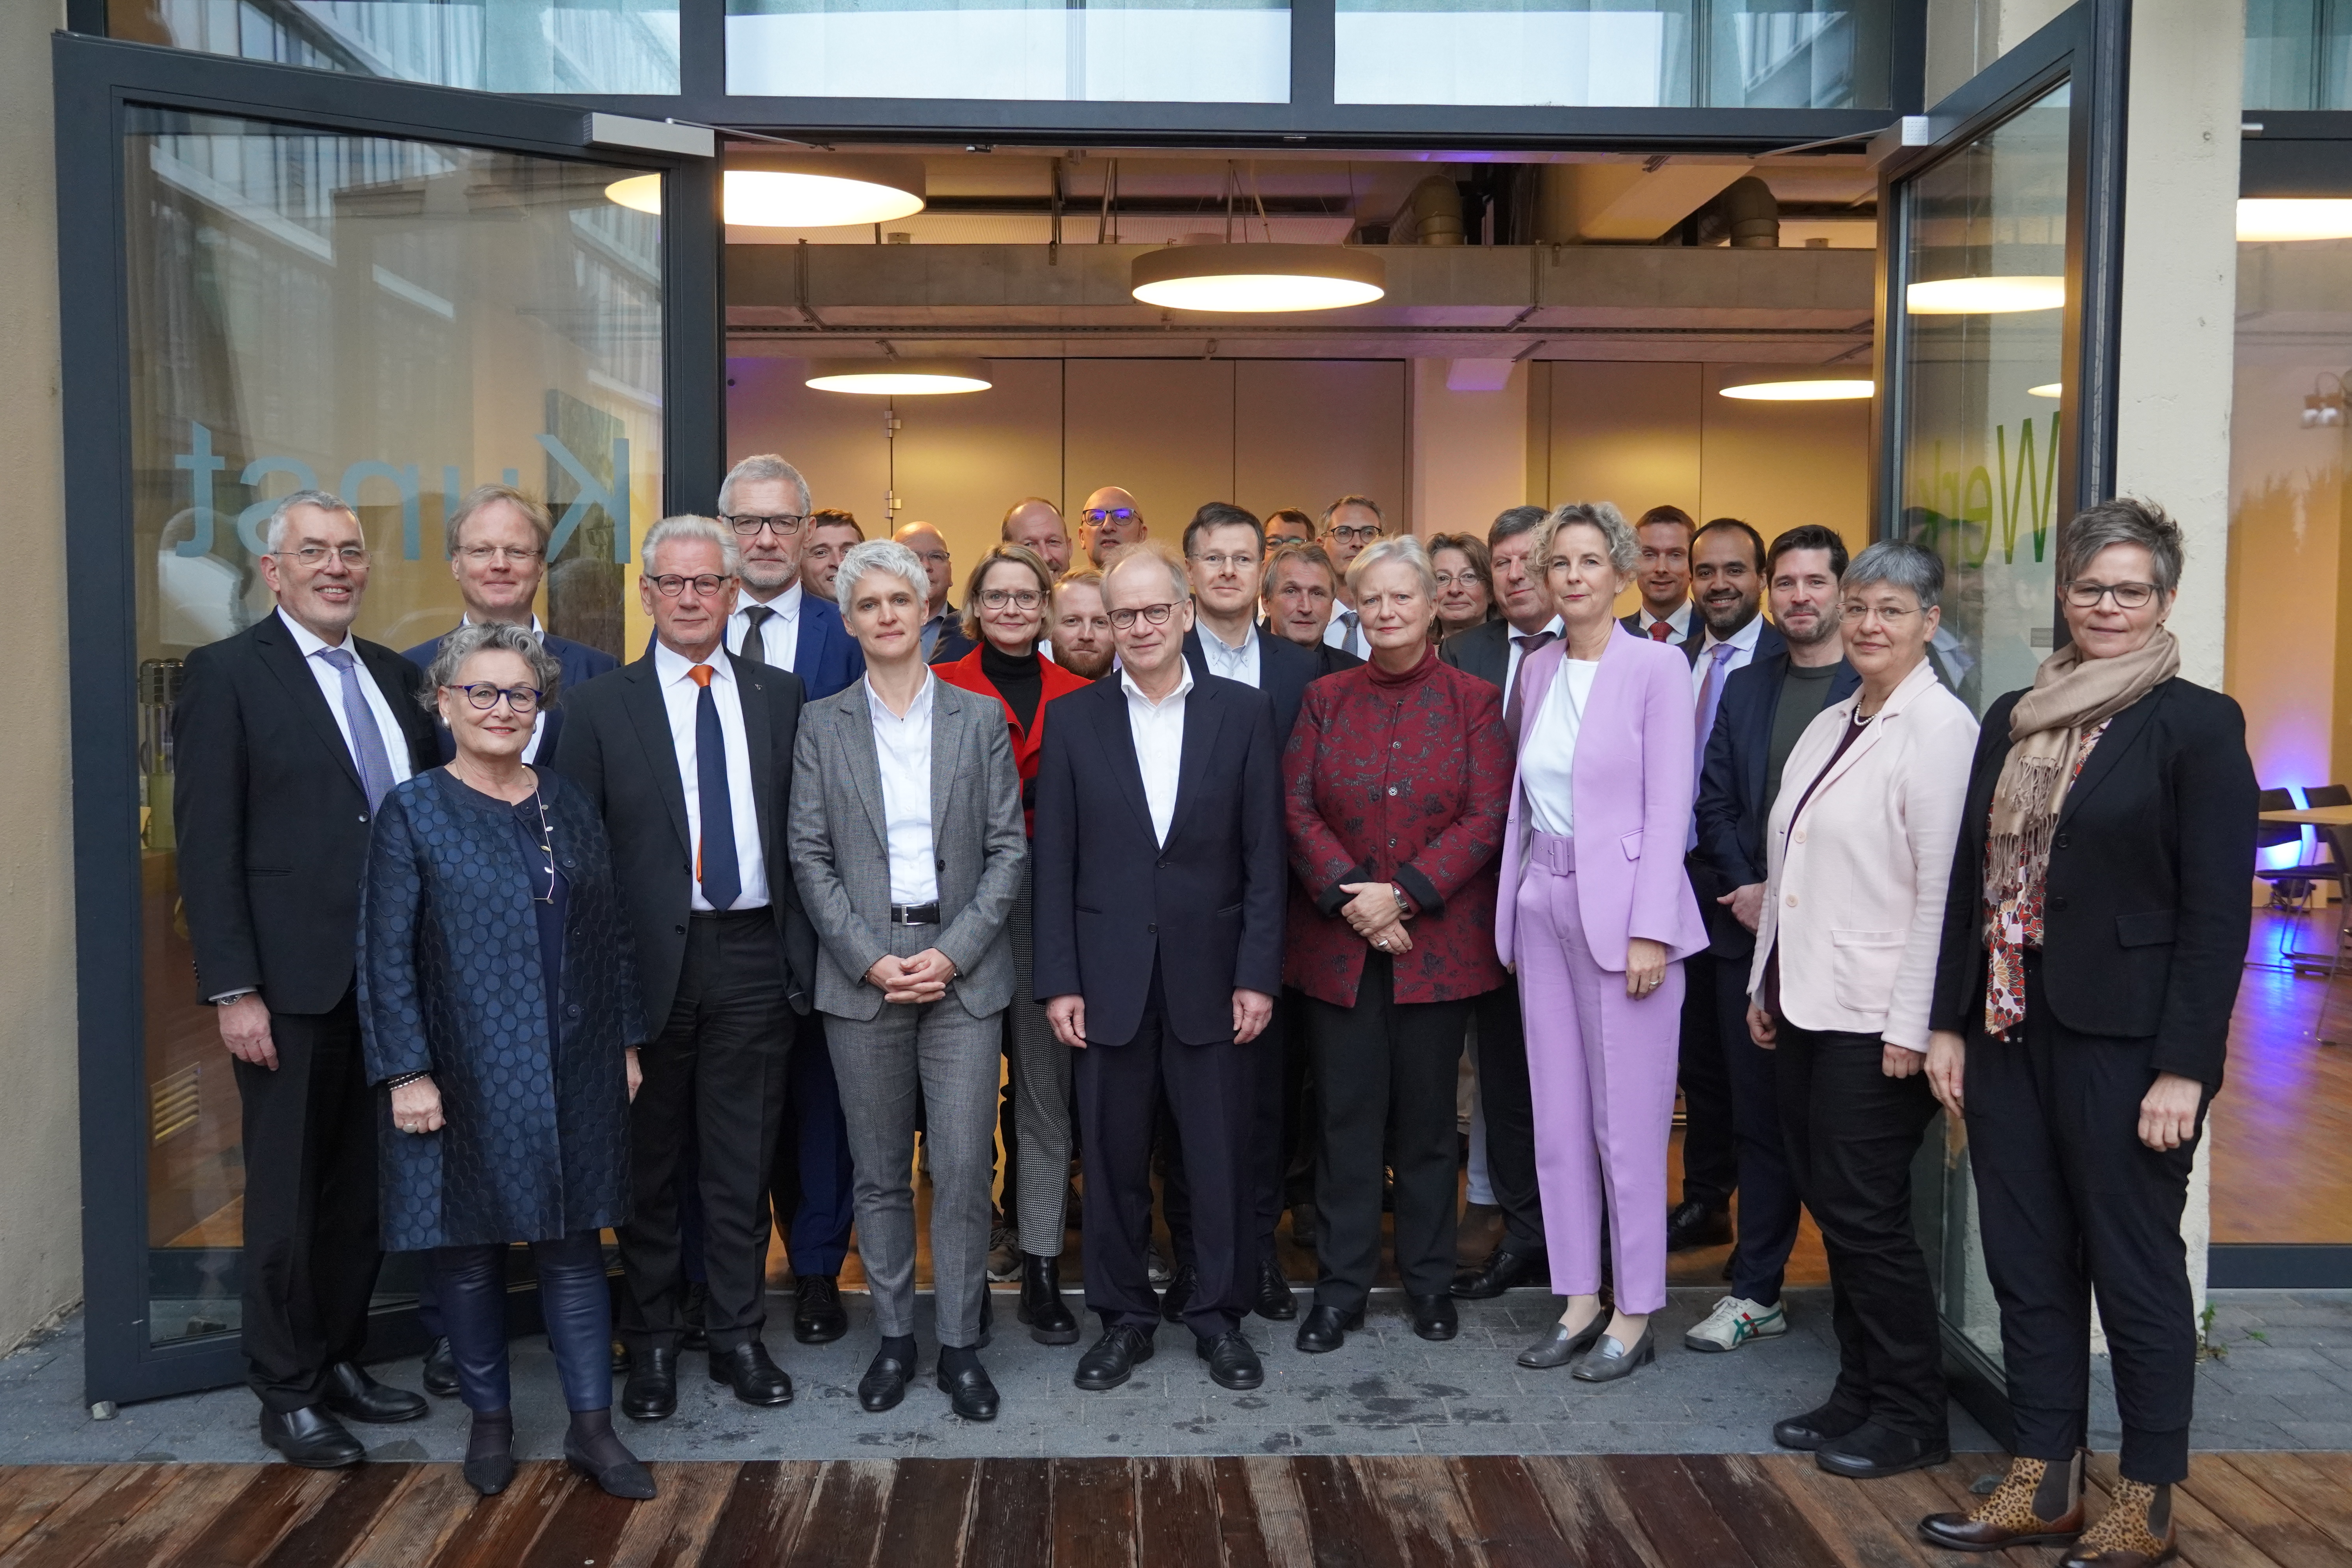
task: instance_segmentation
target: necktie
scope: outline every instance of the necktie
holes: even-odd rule
[[[1737,650],[1736,645],[1719,641],[1710,651],[1711,661],[1704,679],[1699,698],[1696,719],[1694,788],[1703,769],[1705,753],[1718,706],[1729,660]]]
[[[697,685],[696,742],[701,839],[697,855],[697,874],[706,899],[716,911],[729,910],[740,893],[740,875],[734,830],[723,731],[710,683],[714,671],[709,665],[698,664],[688,672]]]
[[[1339,646],[1345,650],[1352,653],[1356,651],[1355,645],[1359,623],[1358,614],[1350,610],[1341,610],[1339,614],[1343,631],[1343,637]]]
[[[1674,635],[1674,628],[1671,621],[1662,620],[1655,620],[1647,627],[1647,634],[1652,639],[1662,643],[1671,641]]]
[[[1517,669],[1507,671],[1511,689],[1505,705],[1504,719],[1507,731],[1516,742],[1520,737],[1520,727],[1523,710],[1521,702],[1522,684],[1516,676],[1525,668],[1525,660],[1557,638],[1557,634],[1549,628],[1534,634],[1511,634],[1510,642],[1521,652]]]
[[[377,809],[383,795],[393,787],[394,778],[381,730],[360,686],[357,661],[349,647],[325,648],[320,654],[341,676],[341,696],[353,752],[371,814]]]
[[[764,626],[776,613],[765,605],[750,605],[744,611],[747,626],[737,657],[752,661],[765,663]]]

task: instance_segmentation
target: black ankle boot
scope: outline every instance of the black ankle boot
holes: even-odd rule
[[[1022,1280],[1017,1313],[1018,1320],[1030,1327],[1034,1342],[1052,1346],[1076,1343],[1079,1335],[1076,1322],[1061,1297],[1057,1257],[1024,1253],[1022,1263]]]
[[[467,1452],[461,1470],[465,1479],[482,1496],[495,1496],[508,1488],[517,1472],[511,1452],[513,1426],[510,1406],[493,1411],[473,1413]]]
[[[563,1443],[564,1458],[573,1468],[592,1479],[607,1494],[626,1500],[644,1500],[657,1495],[650,1474],[616,1436],[607,1409],[572,1412]]]

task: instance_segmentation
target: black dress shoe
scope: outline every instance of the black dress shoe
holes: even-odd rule
[[[943,1346],[936,1379],[939,1388],[949,1394],[953,1414],[968,1421],[985,1422],[995,1420],[999,1410],[999,1393],[979,1362],[976,1351],[967,1350],[961,1357]]]
[[[1057,1257],[1024,1253],[1022,1262],[1022,1281],[1016,1310],[1017,1320],[1029,1326],[1034,1342],[1049,1345],[1075,1344],[1079,1337],[1077,1323],[1061,1296]]]
[[[1258,1389],[1264,1383],[1263,1366],[1255,1350],[1238,1331],[1231,1331],[1213,1340],[1196,1340],[1196,1354],[1208,1363],[1211,1377],[1221,1386],[1238,1392]]]
[[[1361,1308],[1344,1315],[1339,1309],[1319,1303],[1312,1306],[1300,1324],[1295,1338],[1296,1348],[1304,1353],[1319,1354],[1338,1350],[1344,1344],[1347,1331],[1363,1327],[1364,1316]]]
[[[1667,1222],[1667,1250],[1673,1252],[1722,1244],[1733,1240],[1728,1208],[1711,1208],[1697,1201],[1686,1200],[1670,1208]]]
[[[449,1340],[445,1336],[434,1341],[423,1361],[421,1382],[425,1392],[436,1396],[447,1397],[456,1395],[460,1388]]]
[[[1290,1285],[1278,1266],[1271,1261],[1261,1262],[1252,1309],[1259,1315],[1273,1321],[1286,1321],[1294,1320],[1297,1312],[1296,1299]]]
[[[1161,1299],[1160,1312],[1163,1319],[1171,1323],[1181,1321],[1197,1286],[1197,1271],[1193,1266],[1181,1264],[1175,1270]]]
[[[1453,1297],[1447,1292],[1430,1295],[1409,1295],[1412,1325],[1415,1335],[1428,1341],[1438,1342],[1452,1341],[1459,1331],[1458,1317]]]
[[[903,1359],[886,1348],[877,1352],[858,1384],[857,1394],[862,1408],[869,1413],[879,1414],[897,1406],[903,1399],[914,1370],[910,1358]]]
[[[1543,1254],[1516,1251],[1507,1238],[1479,1266],[1458,1272],[1452,1285],[1451,1293],[1459,1299],[1486,1300],[1496,1298],[1511,1289],[1528,1286],[1549,1289],[1548,1261]]]
[[[607,1495],[627,1500],[645,1500],[656,1497],[656,1487],[646,1468],[632,1456],[614,1459],[600,1466],[569,1431],[563,1442],[564,1458],[571,1468],[594,1481]]]
[[[674,1414],[677,1407],[677,1350],[651,1347],[632,1352],[632,1362],[623,1389],[621,1405],[624,1415],[639,1422],[664,1419]]]
[[[291,1464],[306,1468],[334,1469],[359,1464],[366,1458],[364,1447],[324,1408],[314,1405],[282,1414],[264,1408],[260,1420],[260,1434],[263,1443],[280,1453]]]
[[[1850,1479],[1865,1479],[1885,1478],[1943,1463],[1950,1458],[1948,1444],[1898,1433],[1874,1421],[1867,1421],[1845,1435],[1824,1442],[1814,1452],[1820,1468]]]
[[[677,1346],[681,1351],[702,1352],[709,1348],[707,1331],[709,1293],[707,1283],[688,1282],[680,1307],[682,1327]]]
[[[725,1351],[713,1350],[709,1355],[710,1381],[729,1384],[739,1402],[756,1406],[782,1406],[793,1400],[793,1384],[788,1374],[775,1365],[761,1341],[752,1340]]]
[[[1082,1390],[1099,1392],[1114,1388],[1129,1381],[1134,1367],[1150,1359],[1155,1352],[1152,1336],[1149,1331],[1130,1325],[1117,1325],[1107,1330],[1102,1336],[1080,1359],[1073,1382]]]
[[[422,1395],[379,1383],[354,1363],[338,1363],[328,1368],[323,1402],[329,1410],[344,1419],[373,1424],[395,1424],[420,1418],[428,1413],[429,1404]]]
[[[1776,1423],[1771,1433],[1777,1446],[1799,1451],[1816,1451],[1826,1442],[1847,1436],[1864,1424],[1867,1417],[1864,1413],[1848,1411],[1832,1404]]]
[[[813,1275],[795,1278],[796,1305],[793,1323],[793,1335],[799,1342],[810,1344],[826,1343],[841,1338],[847,1331],[847,1319],[840,1300],[836,1277],[829,1275]]]

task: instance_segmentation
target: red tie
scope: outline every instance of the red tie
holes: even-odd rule
[[[1647,634],[1653,640],[1664,643],[1671,640],[1674,635],[1674,628],[1670,621],[1663,620],[1654,620],[1647,629]]]

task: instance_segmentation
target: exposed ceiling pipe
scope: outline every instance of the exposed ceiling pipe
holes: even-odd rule
[[[1779,204],[1769,186],[1760,178],[1749,174],[1735,181],[1722,192],[1714,204],[1727,229],[1729,246],[1738,248],[1778,248],[1780,241]]]
[[[1433,174],[1418,182],[1391,224],[1389,244],[1459,246],[1465,243],[1464,207],[1460,188],[1449,176]]]

